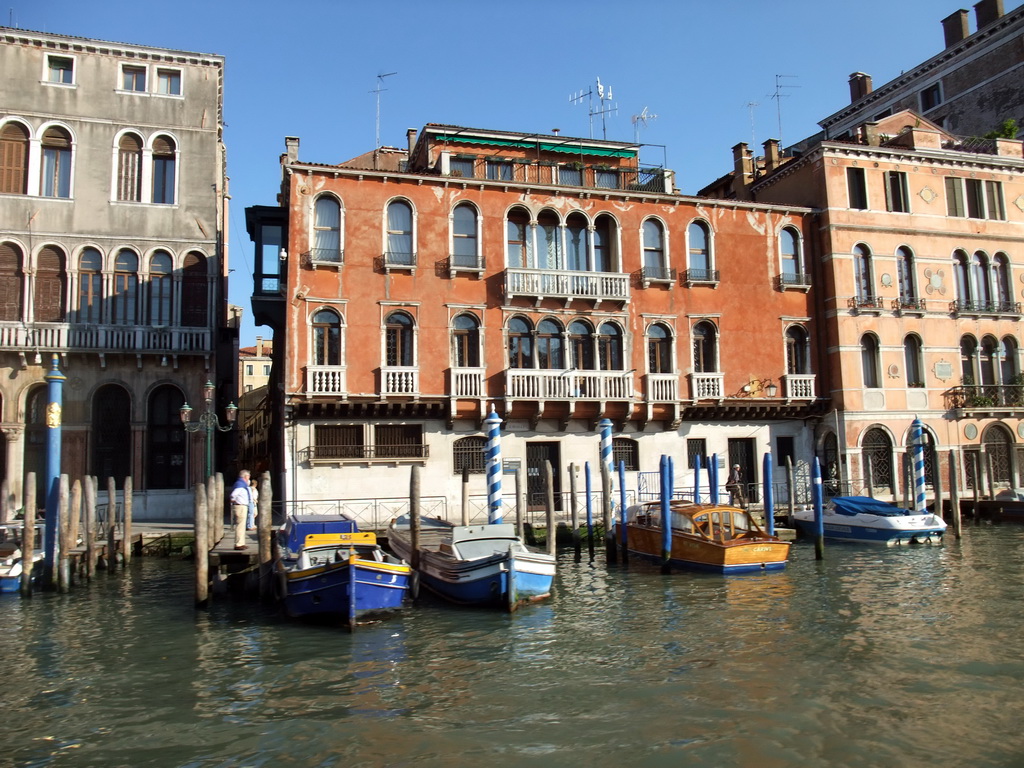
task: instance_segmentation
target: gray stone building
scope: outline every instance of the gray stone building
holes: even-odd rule
[[[190,435],[182,428],[179,409],[188,400],[197,415],[204,411],[203,386],[208,379],[217,386],[212,405],[221,416],[236,391],[237,329],[229,328],[226,315],[227,209],[222,110],[224,59],[218,56],[0,27],[0,292],[0,430],[0,465],[10,490],[9,505],[21,506],[25,472],[45,473],[45,376],[55,355],[67,379],[64,390],[62,470],[74,479],[86,474],[115,478],[119,489],[128,475],[134,480],[136,517],[164,518],[191,514],[184,495],[205,472],[205,430]],[[217,434],[214,455],[220,464],[232,436]]]

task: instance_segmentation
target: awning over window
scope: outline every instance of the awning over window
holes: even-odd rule
[[[635,158],[638,154],[633,150],[624,150],[589,147],[582,147],[577,144],[522,141],[440,134],[435,136],[435,140],[439,142],[522,148],[523,149],[538,149],[548,152],[556,152],[574,155],[583,155],[609,157]]]

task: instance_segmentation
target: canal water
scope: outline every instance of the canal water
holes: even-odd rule
[[[639,562],[609,567],[601,560],[576,563],[571,550],[561,552],[556,597],[513,615],[457,609],[426,600],[394,619],[349,634],[337,628],[293,623],[260,606],[222,600],[205,613],[192,610],[192,571],[187,563],[154,558],[136,559],[126,573],[99,577],[70,595],[3,596],[4,632],[0,766],[488,766],[865,766],[1024,766],[1024,527],[965,528],[964,540],[939,546],[895,549],[835,545],[816,563],[812,546],[798,542],[785,572],[727,577],[678,573],[667,577]]]

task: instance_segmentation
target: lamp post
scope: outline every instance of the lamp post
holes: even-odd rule
[[[203,430],[205,434],[205,477],[211,477],[213,470],[212,452],[213,448],[213,433],[215,429],[222,432],[227,432],[235,427],[238,408],[232,401],[226,408],[225,416],[226,424],[222,425],[214,410],[213,402],[216,389],[214,384],[208,380],[202,389],[205,402],[205,409],[195,422],[191,421],[192,409],[186,401],[180,408],[180,416],[183,427],[187,432],[196,432]]]

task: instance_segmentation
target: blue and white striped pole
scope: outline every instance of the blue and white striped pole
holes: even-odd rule
[[[618,471],[620,490],[620,519],[621,545],[623,557],[626,557],[628,541],[627,538],[627,499],[625,469],[625,463],[621,459],[618,464]]]
[[[668,573],[670,568],[672,544],[671,521],[671,508],[670,499],[672,491],[670,477],[670,458],[663,454],[660,463],[660,483],[661,487],[660,514],[662,529],[662,562],[661,567],[663,573]]]
[[[708,474],[710,497],[710,503],[716,506],[719,502],[718,475],[718,469],[717,454],[712,454],[709,461],[708,468]]]
[[[486,450],[486,468],[488,491],[488,511],[490,523],[502,523],[502,466],[500,438],[500,431],[501,419],[493,408],[485,421],[487,428],[488,440]]]
[[[915,488],[915,499],[914,512],[922,515],[927,514],[925,488],[925,440],[923,423],[916,417],[911,424],[911,437],[913,469]]]
[[[614,473],[613,459],[612,422],[607,418],[603,418],[598,423],[601,438],[600,449],[600,455],[603,466],[607,468],[609,475]]]
[[[763,463],[764,507],[764,512],[766,529],[766,533],[771,536],[775,536],[774,511],[773,465],[773,460],[771,452],[767,451],[764,455]]]
[[[815,551],[816,559],[821,561],[824,557],[823,491],[822,478],[819,458],[815,456],[812,468],[812,485],[811,489],[814,519],[815,543]]]

